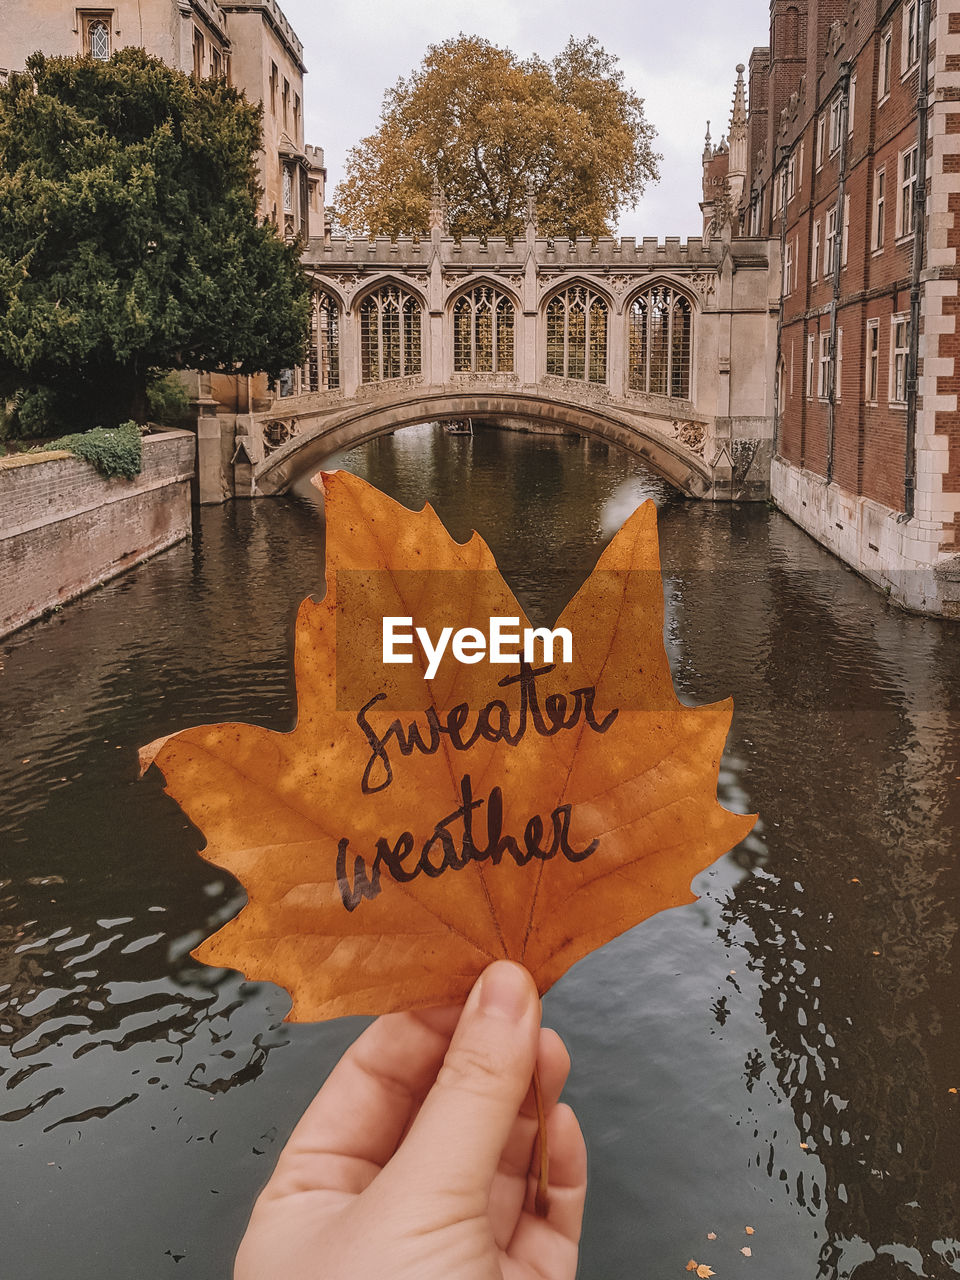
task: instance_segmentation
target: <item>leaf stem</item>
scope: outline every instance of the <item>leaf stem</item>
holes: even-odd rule
[[[535,1066],[532,1082],[538,1121],[538,1142],[539,1162],[537,1188],[535,1198],[535,1209],[538,1217],[546,1218],[549,1211],[548,1180],[549,1159],[548,1155],[545,1114],[542,1090],[538,1070]]]

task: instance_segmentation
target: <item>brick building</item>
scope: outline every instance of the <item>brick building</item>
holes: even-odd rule
[[[960,172],[960,16],[942,0],[772,0],[770,45],[752,50],[749,62],[749,110],[740,66],[728,140],[713,148],[708,137],[703,159],[705,231],[730,222],[733,235],[767,235],[781,242],[782,286],[777,343],[775,451],[771,494],[784,511],[838,555],[911,607],[960,615],[960,434],[957,314]]]

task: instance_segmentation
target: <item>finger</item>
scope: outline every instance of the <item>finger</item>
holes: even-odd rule
[[[461,1011],[457,1008],[384,1015],[368,1027],[340,1060],[292,1133],[264,1195],[284,1195],[306,1190],[331,1189],[357,1194],[364,1189],[394,1153],[405,1129],[435,1079]]]
[[[511,1260],[529,1267],[534,1275],[550,1280],[573,1280],[576,1273],[578,1249],[586,1191],[586,1148],[578,1122],[572,1110],[564,1104],[557,1104],[547,1120],[547,1138],[550,1155],[549,1208],[546,1218],[540,1218],[534,1213],[535,1179],[530,1178],[526,1210],[521,1216],[507,1253]]]
[[[470,1200],[469,1206],[458,1205],[457,1213],[485,1213],[493,1177],[531,1081],[537,1051],[540,1010],[538,994],[529,973],[517,964],[500,960],[487,968],[470,994],[439,1073],[394,1160],[385,1174],[407,1188],[415,1183],[420,1195],[432,1196],[440,1214],[451,1197]]]
[[[536,1143],[538,1128],[536,1101],[531,1086],[506,1143],[491,1189],[488,1212],[495,1240],[499,1248],[505,1249],[512,1238],[525,1203]],[[545,1113],[548,1117],[557,1103],[568,1076],[570,1064],[569,1056],[560,1037],[551,1029],[542,1029],[540,1035],[537,1068],[540,1078]]]

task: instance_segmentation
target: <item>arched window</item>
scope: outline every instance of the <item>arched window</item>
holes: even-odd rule
[[[552,375],[598,383],[606,382],[607,340],[607,308],[603,299],[584,286],[574,284],[550,300],[546,312],[546,372]]]
[[[421,372],[421,306],[418,300],[396,285],[386,285],[365,297],[360,307],[361,353],[361,375],[364,383],[401,377]]]
[[[339,375],[340,352],[339,347],[339,323],[340,311],[337,301],[326,291],[314,290],[311,320],[311,340],[307,371],[308,390],[318,391],[338,388],[340,384]]]
[[[690,399],[692,338],[692,307],[687,297],[667,286],[653,286],[637,296],[631,305],[629,320],[629,389],[660,395]]]
[[[109,31],[107,23],[104,19],[97,18],[89,21],[87,28],[87,43],[89,55],[96,60],[108,61],[110,55]]]
[[[784,25],[783,52],[786,57],[796,57],[799,51],[799,39],[800,27],[799,10],[791,5],[786,11],[784,18]]]
[[[453,308],[454,372],[513,372],[515,368],[514,359],[514,307],[511,300],[490,286],[477,286],[457,300]]]

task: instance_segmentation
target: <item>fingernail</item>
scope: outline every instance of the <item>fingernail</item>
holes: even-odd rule
[[[531,980],[526,971],[520,966],[511,962],[499,961],[486,968],[479,982],[479,1008],[486,1013],[491,1013],[513,1022],[520,1022],[531,1003]]]

